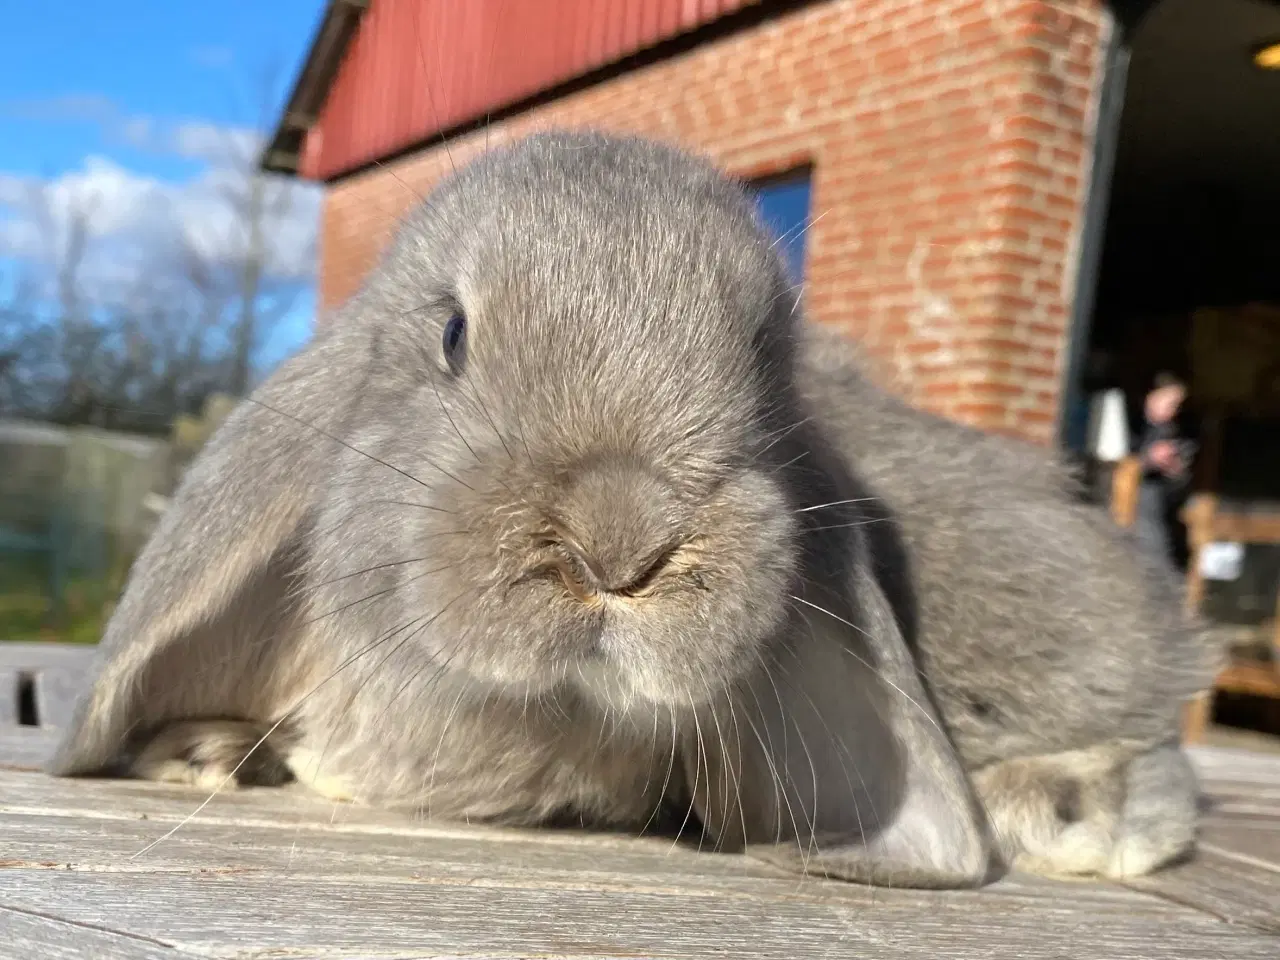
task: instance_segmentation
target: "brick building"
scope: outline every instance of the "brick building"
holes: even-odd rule
[[[1280,140],[1266,97],[1280,74],[1264,75],[1249,55],[1273,25],[1280,37],[1280,8],[1255,0],[593,0],[332,0],[263,163],[267,168],[327,182],[320,264],[321,301],[333,306],[355,290],[401,213],[440,176],[496,140],[552,125],[586,125],[671,138],[709,155],[730,172],[755,182],[764,211],[787,237],[812,320],[840,325],[865,341],[883,378],[915,403],[978,426],[1052,443],[1072,434],[1090,342],[1107,344],[1101,290],[1122,306],[1133,266],[1124,254],[1160,239],[1134,232],[1108,237],[1109,210],[1169,206],[1169,193],[1206,180],[1206,163],[1234,183],[1274,190]],[[1205,83],[1250,90],[1248,102],[1205,107]],[[1232,149],[1219,149],[1223,125],[1256,133]],[[1186,116],[1179,103],[1196,103],[1204,115]],[[1141,304],[1116,308],[1127,317],[1142,314]],[[1147,100],[1121,111],[1126,96]],[[1252,289],[1241,300],[1272,296]]]

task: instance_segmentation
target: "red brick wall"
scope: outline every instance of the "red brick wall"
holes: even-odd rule
[[[813,163],[812,224],[807,240],[806,295],[810,318],[845,325],[877,357],[879,375],[912,402],[965,422],[1047,443],[1052,437],[1091,158],[1093,120],[1108,18],[1098,0],[830,0],[587,89],[451,144],[452,163],[460,163],[490,142],[551,125],[588,125],[673,139],[709,154],[734,174],[756,176]],[[435,148],[340,182],[331,187],[323,213],[321,299],[331,306],[352,293],[406,207],[451,167],[443,149]]]

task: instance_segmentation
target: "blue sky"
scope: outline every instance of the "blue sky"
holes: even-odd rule
[[[5,27],[0,33],[0,206],[33,181],[61,187],[105,191],[104,256],[111,256],[109,242],[123,231],[135,241],[145,232],[147,196],[162,196],[173,202],[183,218],[206,216],[220,161],[208,148],[215,134],[239,135],[246,145],[269,105],[272,113],[287,94],[323,8],[323,0],[44,0],[38,3],[5,3]],[[298,257],[287,269],[300,273],[307,229],[314,231],[314,190],[293,206],[285,236]],[[287,349],[305,335],[314,299],[304,295],[270,352]],[[0,211],[0,228],[7,215],[10,237],[17,236],[23,212],[10,205]],[[277,82],[267,105],[263,79],[273,67]],[[0,254],[15,256],[12,244]]]
[[[222,197],[228,185],[226,143],[241,144],[245,157],[255,154],[263,127],[272,123],[300,66],[325,4],[322,0],[45,0],[39,3],[6,3],[5,28],[0,34],[0,299],[6,295],[6,265],[53,259],[45,249],[61,242],[33,225],[29,196],[33,183],[46,188],[43,201],[65,225],[86,196],[93,200],[98,275],[110,283],[120,273],[154,271],[181,238],[216,260],[235,225]],[[274,226],[276,274],[302,291],[259,355],[261,365],[271,366],[306,339],[314,312],[314,246],[320,191],[294,180],[288,208]],[[799,279],[808,210],[807,182],[773,184],[760,199],[768,220],[781,233],[792,269]],[[263,88],[268,75],[275,75],[272,90]]]

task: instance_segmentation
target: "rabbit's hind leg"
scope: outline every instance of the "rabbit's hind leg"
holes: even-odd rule
[[[251,722],[230,720],[197,720],[172,723],[164,728],[138,751],[130,765],[130,774],[141,779],[194,786],[203,790],[232,789],[244,785],[281,786],[294,778],[291,772],[270,743],[260,743],[267,729]]]
[[[1200,796],[1198,781],[1188,758],[1177,744],[1167,744],[1155,748],[1132,759],[1125,770],[1125,799],[1116,841],[1112,847],[1104,873],[1111,879],[1125,879],[1145,875],[1190,855],[1196,843]]]
[[[1198,790],[1189,763],[1176,745],[1157,747],[1137,755],[1118,745],[1102,745],[1089,749],[1000,762],[977,771],[972,778],[989,817],[1003,861],[1014,869],[1046,876],[1128,878],[1151,873],[1188,853],[1194,845]]]

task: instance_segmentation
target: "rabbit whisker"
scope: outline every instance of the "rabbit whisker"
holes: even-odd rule
[[[853,766],[853,771],[861,786],[861,795],[866,797],[876,824],[881,822],[872,795],[855,759],[842,739],[835,734],[818,706],[801,683],[794,681],[784,666],[778,664],[792,689],[803,696],[826,732],[831,742],[843,756],[845,762],[841,762],[841,770],[846,780],[850,798],[854,800],[853,807],[858,826],[860,840],[865,847],[869,841],[861,815],[860,804],[856,801],[859,795],[849,775],[849,766]],[[806,616],[805,623],[814,642],[818,642],[812,625]],[[800,656],[794,649],[789,651],[798,662]],[[814,817],[816,824],[817,812],[815,804]]]
[[[254,753],[286,722],[294,715],[301,706],[354,662],[376,648],[403,627],[398,628],[380,637],[343,660],[331,673],[313,686],[276,720],[223,779],[195,809],[167,832],[145,846],[130,857],[131,861],[146,854],[160,844],[173,836],[202,812],[227,783],[231,781]]]
[[[887,517],[878,517],[868,518],[836,524],[832,524],[813,527],[805,527],[804,533],[813,533],[832,530],[854,528],[872,524],[878,522],[890,522],[897,518],[889,516]]]
[[[773,671],[767,671],[766,675],[770,682],[782,721],[783,747],[782,769],[776,776],[779,792],[788,810],[791,820],[794,840],[797,844],[801,843],[804,833],[799,824],[795,812],[787,795],[786,781],[791,778],[790,765],[786,758],[788,753],[786,743],[788,724],[795,722],[785,707]],[[808,861],[815,851],[816,816],[809,816],[809,825],[810,842],[804,848],[804,875],[808,875]],[[796,732],[801,742],[801,747],[808,757],[809,752],[803,740],[802,732],[797,723]],[[802,817],[806,814],[801,804]],[[815,807],[816,805],[816,781],[815,783]]]
[[[875,665],[855,652],[842,645],[841,651],[864,665],[920,712],[939,733],[946,735],[927,709],[881,672]],[[791,599],[826,615],[870,638],[872,635],[862,628],[819,605],[794,595],[789,595]]]
[[[404,560],[383,563],[361,569],[353,572],[340,575],[313,585],[315,587],[327,586],[345,580],[377,571],[419,562],[424,562],[434,557],[417,557]]]
[[[357,518],[353,516],[342,514],[335,519],[332,523],[326,526],[313,525],[312,530],[313,535],[322,536],[328,536],[345,529],[351,524],[357,522]],[[434,531],[427,536],[432,537],[451,531]],[[447,514],[451,516],[454,514]]]
[[[744,716],[763,753],[775,790],[775,800],[782,801],[775,804],[775,827],[774,840],[775,844],[781,843],[783,826],[781,814],[784,807],[790,821],[794,835],[798,839],[801,833],[795,811],[787,792],[783,777],[774,758],[773,742],[767,727],[763,736],[748,712]],[[758,715],[764,717],[763,707],[753,687],[748,685],[748,689],[756,703]],[[781,709],[780,694],[771,674],[766,673],[777,700]],[[785,739],[782,763],[785,765]],[[785,738],[786,728],[784,723],[782,732]]]
[[[375,720],[375,724],[380,720],[390,706],[412,683],[418,679],[429,666],[435,666],[434,670],[426,681],[425,688],[429,689],[438,683],[453,662],[461,648],[469,632],[464,632],[451,644],[447,654],[443,659],[436,662],[429,660],[416,670],[410,676],[396,691],[389,699]],[[444,613],[453,603],[460,599],[465,594],[459,594],[431,619],[434,619]],[[368,771],[365,776],[366,782],[369,775]],[[423,627],[431,625],[426,623]]]
[[[882,499],[878,497],[861,497],[857,498],[844,499],[806,507],[793,511],[798,514],[810,512],[837,506],[869,502]]]
[[[248,401],[256,404],[280,416],[285,417],[330,439],[357,454],[383,466],[401,475],[420,486],[430,489],[428,484],[404,470],[367,452],[360,449],[315,425],[253,397],[248,397]],[[428,459],[427,463],[453,481],[474,492],[470,486]]]
[[[601,717],[600,727],[597,733],[595,748],[592,758],[592,766],[598,757],[604,743],[606,729],[612,710],[611,696],[606,688],[605,693],[605,702]],[[585,688],[588,682],[580,662],[576,666],[577,672]]]
[[[396,172],[393,166],[382,160],[375,160],[373,162],[380,170],[389,174],[412,197],[417,204],[423,204],[429,201],[428,197],[412,187],[402,178]]]
[[[796,430],[810,422],[814,419],[809,416],[766,435],[762,439],[773,438],[765,446],[756,453],[754,459],[757,460],[761,458],[771,449]]]
[[[809,455],[809,451],[805,449],[802,453],[778,466],[774,472],[778,473],[794,465]],[[814,469],[815,474],[819,472]]]
[[[455,513],[435,505],[422,503],[414,501],[391,500],[380,499],[376,500],[361,501],[360,507],[367,504],[378,504],[397,505],[413,507],[440,513],[451,516]]]
[[[478,409],[496,436],[511,462],[515,462],[515,459],[503,433],[498,427],[487,407],[478,393],[470,385],[463,387],[460,391],[469,404]]]
[[[440,735],[430,770],[430,776],[426,795],[427,807],[425,820],[429,821],[432,819],[431,812],[434,796],[434,783],[441,751],[450,726],[458,708],[467,690],[466,686],[461,686],[452,706],[449,711],[442,726]]]
[[[404,627],[398,629],[384,639],[388,639],[401,629],[417,626],[402,639],[397,642],[387,654],[367,671],[364,681],[355,685],[347,700],[345,707],[335,713],[335,717],[345,717],[349,712],[357,697],[374,674],[408,643],[430,626],[465,594],[458,594],[435,613],[416,618]],[[335,722],[317,761],[317,770],[332,743],[337,727]],[[395,698],[394,694],[383,707],[381,712],[375,720],[375,726]],[[410,680],[415,679],[420,671],[416,671]]]
[[[392,586],[347,603],[325,613],[303,622],[301,626],[308,626],[328,617],[335,615],[360,604],[394,592],[435,573],[442,572],[446,567],[423,572]]]
[[[644,835],[665,804],[676,753],[676,720],[673,706],[667,705],[672,731],[672,741],[666,775],[653,809],[645,823],[639,829],[638,833]],[[658,747],[659,719],[658,712],[655,708],[653,712],[653,728],[651,734],[650,751],[651,755]],[[647,791],[651,784],[654,768],[650,763],[642,793]]]
[[[806,220],[797,225],[790,228],[784,232],[780,233],[770,245],[770,249],[775,249],[788,239],[792,233],[796,233],[796,239],[802,236],[832,211],[830,208],[817,216]]]
[[[742,761],[741,751],[739,748],[737,768],[733,768],[727,758],[727,745],[714,704],[709,713],[714,726],[719,744],[719,751],[726,795],[728,795],[730,786],[736,799],[737,808],[743,824],[743,835],[744,843],[746,838],[745,815],[740,786]],[[713,695],[704,675],[698,670],[698,679],[705,692],[708,703],[713,703]],[[724,838],[721,836],[716,839],[715,851],[719,853]],[[710,760],[708,756],[708,778],[710,778]]]
[[[689,823],[690,818],[694,812],[702,768],[703,750],[703,737],[700,723],[697,717],[697,708],[690,697],[690,715],[693,720],[695,728],[695,739],[696,753],[694,767],[694,781],[689,793],[689,801],[684,819],[676,833],[676,837],[668,854],[674,852]],[[698,848],[700,852],[705,832],[705,824],[703,824]]]
[[[418,54],[419,64],[423,72],[423,86],[427,94],[429,103],[433,112],[435,125],[442,131],[439,135],[441,144],[444,148],[451,170],[456,174],[457,170],[450,147],[450,139],[433,95],[427,66],[427,62],[423,49],[421,27],[421,7],[414,7],[413,17],[415,33],[419,41],[415,46]]]
[[[746,813],[741,791],[742,773],[744,766],[743,743],[742,732],[739,724],[733,696],[729,695],[724,698],[729,710],[729,718],[732,725],[738,760],[734,775],[734,788],[738,809],[742,841],[744,848],[750,840],[746,817]]]
[[[437,388],[434,378],[431,378],[431,386],[440,408],[455,433],[477,463],[483,465],[483,461],[466,438],[449,412]]]

